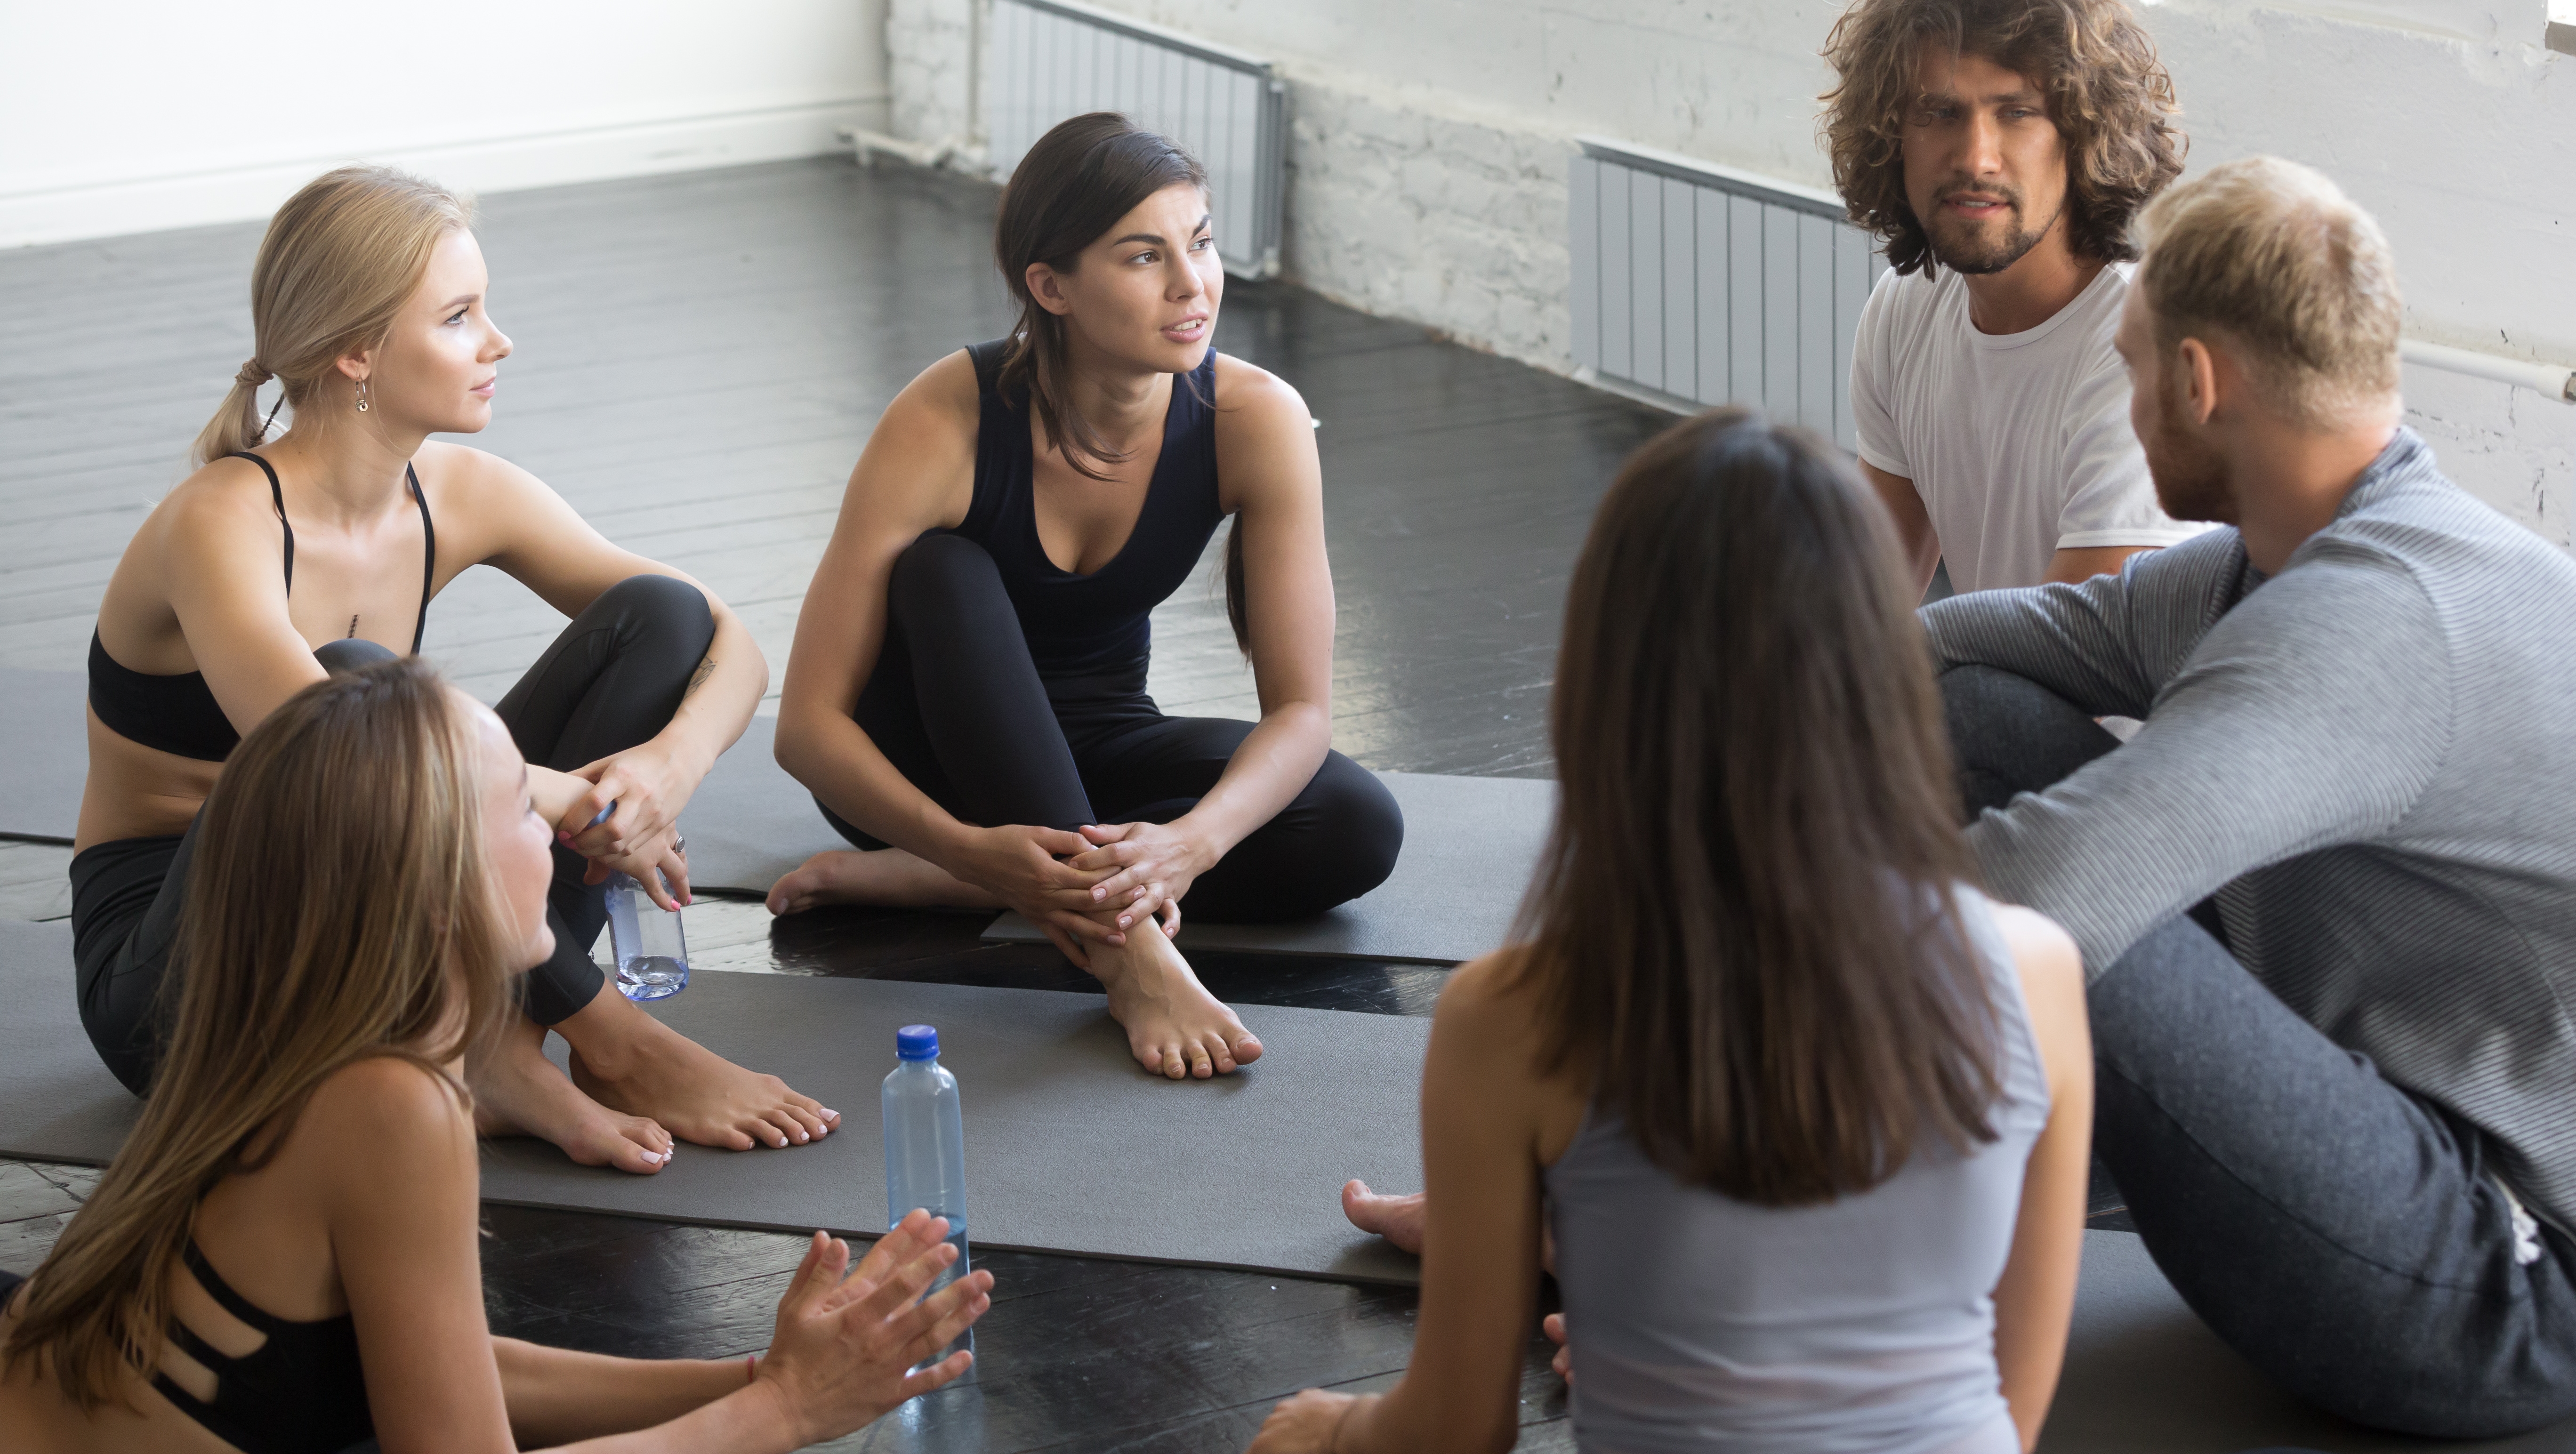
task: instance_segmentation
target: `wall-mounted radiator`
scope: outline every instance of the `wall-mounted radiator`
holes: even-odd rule
[[[1572,354],[1578,369],[1683,403],[1745,403],[1854,447],[1848,389],[1852,345],[1861,305],[1886,265],[1869,237],[1845,222],[1842,202],[1831,193],[1778,182],[1651,149],[1585,138],[1570,175]]]
[[[1287,159],[1285,91],[1269,61],[1069,0],[994,0],[989,27],[989,49],[981,87],[990,158],[996,177],[1007,177],[1031,145],[1058,121],[1093,111],[1117,111],[1169,137],[1196,156],[1208,171],[1218,251],[1230,273],[1267,278],[1278,270]]]

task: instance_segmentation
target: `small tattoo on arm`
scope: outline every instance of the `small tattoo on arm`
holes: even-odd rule
[[[712,675],[717,665],[716,659],[711,654],[703,659],[694,672],[683,693],[684,698],[693,695]]]
[[[357,634],[359,615],[354,613],[349,624],[348,637],[353,639]]]

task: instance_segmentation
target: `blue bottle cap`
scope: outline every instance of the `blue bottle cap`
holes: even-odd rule
[[[925,1023],[899,1028],[897,1035],[898,1058],[906,1061],[936,1059],[940,1051],[936,1028]]]

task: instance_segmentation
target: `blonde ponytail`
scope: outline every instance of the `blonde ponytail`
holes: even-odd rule
[[[251,287],[255,353],[237,374],[220,408],[195,441],[193,461],[196,465],[253,447],[263,441],[266,429],[257,409],[258,386],[272,377],[282,381],[282,404],[301,414],[337,375],[336,361],[349,352],[374,346],[385,338],[441,237],[472,225],[472,203],[457,193],[389,167],[348,165],[325,174],[300,189],[274,216],[257,254]]]

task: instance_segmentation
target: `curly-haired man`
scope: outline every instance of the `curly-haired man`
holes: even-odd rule
[[[2128,382],[2112,344],[2136,251],[2127,236],[2131,214],[2181,170],[2171,82],[2123,0],[1860,0],[1834,26],[1824,52],[1840,75],[1821,125],[1851,218],[1883,239],[1891,267],[1861,312],[1850,387],[1861,463],[1894,516],[1919,583],[1928,585],[1940,560],[1958,591],[2076,580],[2118,569],[2127,556],[2197,534],[2160,510],[2128,419]]]

